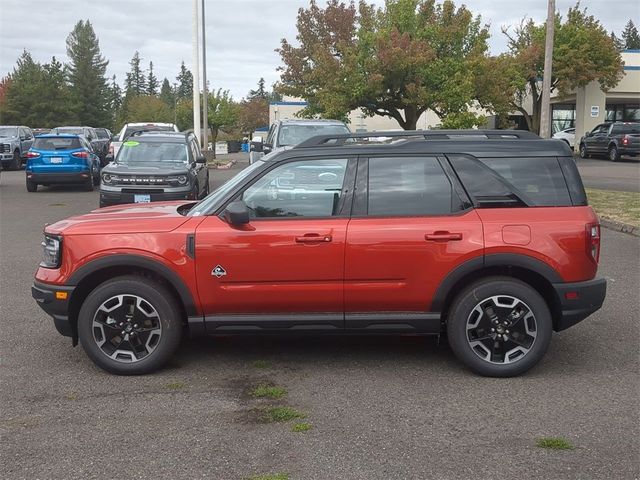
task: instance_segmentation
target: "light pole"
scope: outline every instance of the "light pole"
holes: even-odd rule
[[[193,70],[193,110],[194,132],[199,143],[201,143],[201,130],[200,107],[200,82],[199,65],[200,61],[199,48],[199,39],[198,30],[199,26],[198,9],[198,0],[193,0],[192,42],[193,52],[192,50]]]
[[[201,6],[202,38],[202,60],[203,92],[203,145],[205,150],[208,150],[208,98],[207,75],[206,48],[205,9],[205,1],[202,0]]]
[[[550,138],[551,134],[550,103],[550,96],[552,69],[554,36],[555,18],[555,0],[548,0],[548,12],[546,28],[544,69],[542,91],[542,99],[540,123],[540,136],[543,138]]]

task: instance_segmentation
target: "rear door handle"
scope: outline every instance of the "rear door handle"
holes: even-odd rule
[[[303,236],[299,236],[295,238],[296,243],[324,243],[332,241],[332,236],[328,234],[327,235],[311,234],[306,234]]]
[[[441,242],[454,241],[458,241],[462,240],[462,233],[453,233],[446,231],[437,231],[430,234],[425,234],[425,240],[428,241]]]

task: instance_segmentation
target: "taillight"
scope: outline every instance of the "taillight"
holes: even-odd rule
[[[598,263],[599,261],[601,239],[600,232],[600,225],[596,223],[586,224],[586,247],[587,253],[591,258],[594,262]]]
[[[41,154],[37,152],[29,151],[27,153],[27,158],[31,159],[32,158],[37,158],[41,156]]]
[[[624,145],[626,146],[630,144],[630,137],[627,135],[625,135],[622,140],[622,145]]]
[[[81,158],[85,159],[88,158],[88,153],[85,151],[79,151],[77,152],[73,152],[71,155],[77,158]]]

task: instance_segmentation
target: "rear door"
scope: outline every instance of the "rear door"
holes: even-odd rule
[[[440,316],[431,310],[432,299],[440,283],[449,272],[465,261],[483,255],[483,233],[480,219],[451,173],[450,167],[443,158],[428,156],[373,157],[359,160],[354,207],[347,233],[347,245],[345,257],[345,325],[347,329],[374,331],[438,332],[440,328]]]

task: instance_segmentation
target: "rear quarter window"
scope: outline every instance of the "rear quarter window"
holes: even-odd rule
[[[640,123],[636,124],[632,124],[614,125],[612,128],[612,135],[629,134],[640,134]]]
[[[467,191],[476,201],[479,205],[487,207],[486,199],[492,199],[492,206],[501,204],[495,200],[501,198],[518,198],[530,206],[571,206],[572,202],[562,170],[556,157],[481,158],[468,157],[470,156],[450,156],[450,160],[459,177]],[[514,202],[511,206],[519,206]]]
[[[76,137],[50,137],[48,138],[36,137],[32,148],[40,150],[49,150],[53,151],[60,150],[69,150],[81,148],[80,140]]]

